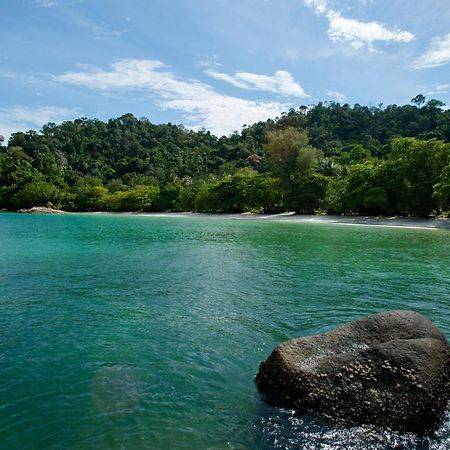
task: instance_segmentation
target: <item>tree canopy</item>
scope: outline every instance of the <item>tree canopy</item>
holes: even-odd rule
[[[291,109],[274,120],[259,122],[229,136],[216,137],[207,131],[194,132],[173,124],[156,125],[144,118],[139,119],[129,114],[105,122],[95,119],[82,118],[60,124],[48,123],[39,131],[17,132],[12,135],[7,144],[0,138],[0,207],[13,210],[24,207],[51,205],[73,211],[146,211],[189,210],[219,212],[270,211],[292,210],[301,213],[327,212],[349,214],[398,214],[423,216],[450,212],[450,110],[445,110],[443,103],[419,94],[412,99],[410,105],[395,105],[371,107],[333,103]]]

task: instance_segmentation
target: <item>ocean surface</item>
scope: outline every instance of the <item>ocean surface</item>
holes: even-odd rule
[[[445,230],[403,229],[211,218],[86,215],[49,216],[0,214],[0,448],[5,449],[293,449],[450,449],[450,416],[446,417],[437,433],[429,438],[397,433],[373,427],[339,428],[316,417],[296,415],[293,411],[268,407],[258,392],[253,381],[259,365],[278,343],[290,338],[324,332],[361,316],[388,309],[412,309],[424,314],[450,336],[450,232]]]

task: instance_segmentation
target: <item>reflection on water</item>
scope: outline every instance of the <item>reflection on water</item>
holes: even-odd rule
[[[93,401],[99,413],[114,416],[128,415],[133,413],[142,397],[143,393],[139,381],[131,367],[124,367],[112,365],[102,368],[96,375],[92,383],[92,395]]]

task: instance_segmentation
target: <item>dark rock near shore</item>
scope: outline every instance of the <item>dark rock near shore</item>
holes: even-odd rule
[[[44,207],[31,207],[33,208],[26,209],[22,209],[18,210],[18,213],[35,214],[64,214],[65,212],[66,211],[57,210],[52,208]]]
[[[449,397],[450,377],[449,347],[445,337],[428,319],[412,311],[390,311],[365,317],[324,334],[290,340],[277,346],[268,359],[261,364],[256,380],[257,386],[266,396],[268,402],[275,406],[291,407],[300,412],[317,412],[329,418],[341,420],[351,424],[371,424],[420,433],[430,431],[438,425],[447,405]]]

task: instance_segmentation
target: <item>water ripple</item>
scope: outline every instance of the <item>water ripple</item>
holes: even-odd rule
[[[269,407],[258,394],[253,380],[259,365],[279,342],[296,337],[320,333],[366,314],[392,308],[415,309],[431,319],[449,336],[450,332],[450,286],[449,272],[450,236],[448,232],[306,224],[208,219],[101,216],[29,217],[1,215],[0,222],[0,447],[10,449],[176,449],[371,449],[390,448],[439,450],[450,447],[450,418],[448,414],[435,436],[425,438],[368,427],[342,428],[315,418]]]

